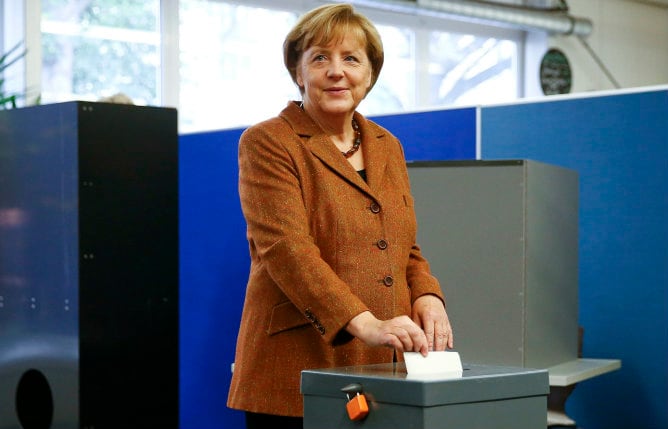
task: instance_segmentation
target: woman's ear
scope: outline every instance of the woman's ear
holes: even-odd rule
[[[295,78],[296,82],[300,89],[302,89],[304,88],[304,84],[300,67],[298,65],[295,70]]]
[[[373,72],[370,68],[370,70],[367,77],[366,89],[366,93],[368,94],[371,88],[373,77]]]

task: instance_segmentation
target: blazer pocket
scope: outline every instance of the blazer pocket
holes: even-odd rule
[[[304,316],[291,302],[288,301],[277,305],[273,308],[267,334],[273,335],[292,329],[311,324]]]

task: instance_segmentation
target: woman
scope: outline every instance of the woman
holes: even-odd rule
[[[300,381],[301,370],[307,369],[393,362],[402,356],[396,352],[440,350],[453,347],[453,338],[440,287],[416,243],[416,221],[402,146],[389,132],[355,112],[378,78],[383,62],[382,42],[374,26],[348,4],[324,5],[302,16],[284,42],[284,62],[302,96],[302,102],[292,102],[276,117],[246,129],[239,142],[239,191],[250,245],[251,267],[238,341],[228,407],[247,411],[247,427],[287,427],[288,421],[301,428],[303,414]]]

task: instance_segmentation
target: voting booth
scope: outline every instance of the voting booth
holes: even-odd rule
[[[565,413],[565,401],[576,383],[621,368],[621,361],[613,359],[580,359],[579,301],[579,175],[575,170],[557,165],[525,159],[497,160],[413,162],[408,165],[415,202],[419,228],[418,242],[430,262],[433,273],[440,279],[448,304],[448,313],[455,330],[456,348],[469,363],[548,369],[551,388],[548,417],[548,425],[576,425]]]
[[[430,263],[432,271],[441,282],[448,304],[448,314],[455,331],[455,345],[466,365],[462,378],[440,379],[436,373],[432,379],[412,380],[400,366],[371,366],[304,372],[302,382],[305,410],[306,427],[327,427],[315,421],[333,421],[332,427],[355,427],[342,411],[346,396],[339,390],[347,383],[359,383],[372,405],[363,427],[475,428],[484,427],[542,428],[557,423],[575,424],[564,414],[563,405],[569,392],[560,390],[581,381],[620,368],[619,360],[579,359],[578,294],[578,227],[579,191],[578,174],[574,170],[531,160],[511,159],[487,161],[445,161],[411,162],[408,166],[418,223],[418,243]]]

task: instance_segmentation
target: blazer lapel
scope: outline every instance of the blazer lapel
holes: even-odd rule
[[[387,142],[387,132],[382,128],[377,126],[372,122],[367,121],[361,114],[355,112],[355,120],[359,123],[362,136],[362,142],[361,146],[364,156],[367,179],[366,183],[341,154],[336,147],[311,118],[294,102],[290,102],[288,106],[281,114],[291,125],[296,133],[305,139],[305,145],[310,151],[333,171],[351,184],[374,198],[374,191],[382,187],[388,160]]]
[[[362,136],[362,143],[361,148],[363,151],[368,185],[372,190],[381,188],[387,165],[387,160],[388,152],[386,146],[386,132],[380,128],[367,121],[363,116],[356,113],[355,119],[360,125]]]
[[[369,186],[352,167],[336,147],[311,118],[298,107],[296,103],[291,102],[282,114],[292,126],[296,133],[302,137],[306,137],[305,141],[305,145],[310,151],[333,171],[364,192],[369,193]],[[364,126],[360,125],[362,128],[363,137],[362,148],[367,139],[364,135]],[[356,116],[358,123],[364,121],[361,116]]]
[[[318,157],[321,161],[327,165],[338,174],[344,177],[358,186],[365,183],[359,175],[342,155],[328,137],[321,132],[309,138],[305,145],[310,149],[314,156]]]

